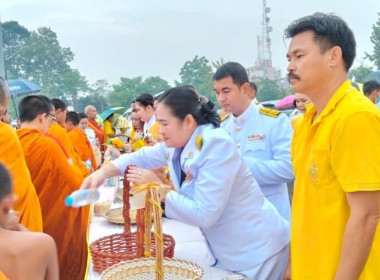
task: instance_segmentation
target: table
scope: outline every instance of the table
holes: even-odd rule
[[[215,262],[214,258],[207,248],[204,237],[199,228],[170,219],[164,218],[162,220],[163,232],[169,234],[175,238],[175,249],[174,258],[186,260],[194,262],[201,266],[205,271],[203,279],[244,279],[239,277],[239,275],[211,266]],[[104,236],[123,232],[123,225],[112,224],[103,217],[92,215],[89,230],[89,241],[90,243]],[[109,187],[103,186],[99,188],[101,196],[101,200],[107,199],[113,201],[115,191],[115,187]],[[100,279],[100,275],[93,271],[92,262],[91,262],[87,279],[92,280],[96,280]],[[121,207],[121,203],[113,203],[111,208]],[[132,226],[132,231],[136,230],[136,226]]]

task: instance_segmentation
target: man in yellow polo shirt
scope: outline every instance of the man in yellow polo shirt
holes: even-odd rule
[[[292,147],[292,158],[296,180],[294,190],[291,231],[291,278],[288,272],[286,279],[324,279],[345,279],[380,279],[380,231],[378,222],[380,203],[380,112],[370,101],[355,89],[347,78],[347,73],[354,60],[356,44],[353,33],[342,19],[334,15],[317,13],[294,21],[285,31],[287,37],[292,38],[287,54],[288,62],[289,80],[295,92],[301,92],[307,95],[312,102],[296,127]]]

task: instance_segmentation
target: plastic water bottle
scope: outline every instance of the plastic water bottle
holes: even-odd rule
[[[66,197],[65,202],[66,206],[73,207],[79,207],[87,205],[95,202],[100,198],[100,194],[98,190],[94,191],[92,191],[88,189],[80,189],[75,191],[68,196]]]

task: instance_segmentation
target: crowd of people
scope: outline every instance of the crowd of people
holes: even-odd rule
[[[246,69],[235,61],[223,64],[213,75],[214,89],[221,111],[217,114],[213,103],[201,96],[193,86],[184,86],[168,89],[155,100],[151,94],[142,94],[132,102],[131,125],[123,134],[114,126],[115,116],[110,112],[100,124],[96,108],[88,104],[84,113],[68,112],[67,105],[61,100],[34,94],[23,98],[19,105],[20,128],[15,131],[6,123],[9,91],[5,81],[0,79],[0,179],[0,279],[30,279],[31,275],[47,279],[85,279],[88,260],[87,234],[90,214],[88,206],[77,208],[64,207],[64,198],[79,188],[94,190],[104,184],[106,178],[123,175],[127,166],[133,165],[126,177],[133,183],[159,182],[169,186],[160,190],[160,198],[165,208],[165,217],[199,227],[204,235],[216,266],[251,279],[296,279],[380,279],[379,259],[380,247],[379,215],[380,209],[380,144],[380,111],[376,106],[380,93],[380,84],[375,81],[365,82],[362,95],[346,76],[354,60],[356,44],[353,33],[345,22],[336,15],[318,13],[293,21],[284,32],[291,41],[287,52],[289,81],[295,93],[294,106],[298,109],[289,117],[279,111],[263,107],[256,98],[257,86],[248,80]],[[116,148],[123,151],[106,163],[107,145],[118,136],[126,136],[127,140]],[[290,199],[287,184],[294,181],[294,197]]]

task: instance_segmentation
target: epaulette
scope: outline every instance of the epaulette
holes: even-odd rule
[[[221,122],[225,121],[230,115],[231,114],[227,114],[225,115],[220,118]]]
[[[263,107],[259,109],[259,112],[265,115],[271,116],[272,117],[277,118],[278,116],[281,112],[277,110],[272,109],[264,107]]]

